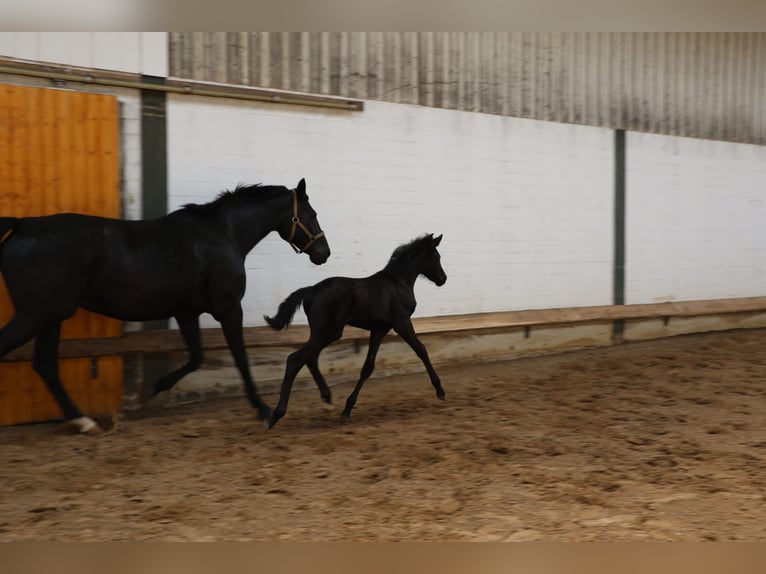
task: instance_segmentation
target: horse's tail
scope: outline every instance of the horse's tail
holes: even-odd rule
[[[281,303],[275,316],[271,317],[264,315],[266,321],[274,330],[281,330],[286,328],[290,324],[295,313],[300,305],[304,303],[309,298],[313,291],[313,287],[304,287],[293,292]]]
[[[0,250],[3,244],[10,235],[12,234],[15,227],[19,220],[18,218],[10,217],[0,217]]]

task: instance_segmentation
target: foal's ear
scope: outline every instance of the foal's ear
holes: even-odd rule
[[[437,247],[440,243],[442,239],[443,235],[444,234],[442,234],[435,238],[434,239],[434,244],[433,242],[434,247]]]
[[[305,178],[304,180],[303,177],[299,182],[297,187],[296,190],[298,196],[302,199],[307,199]]]

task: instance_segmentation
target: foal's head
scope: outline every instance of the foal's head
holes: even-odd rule
[[[307,253],[313,263],[319,265],[327,261],[330,255],[330,249],[326,237],[319,224],[316,212],[309,203],[306,188],[305,180],[301,179],[296,189],[292,190],[293,198],[292,217],[277,228],[280,236],[292,246],[296,253]]]
[[[441,235],[435,238],[432,234],[426,234],[406,244],[399,246],[393,253],[384,271],[391,274],[409,276],[413,279],[421,274],[439,286],[443,285],[447,278],[440,261],[441,257],[437,249],[442,239]]]
[[[435,238],[430,233],[424,243],[423,252],[421,256],[418,260],[419,268],[419,272],[438,286],[443,285],[446,281],[447,277],[441,265],[441,257],[437,249],[442,239],[442,234]]]

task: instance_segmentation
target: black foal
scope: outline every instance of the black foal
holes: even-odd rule
[[[364,278],[333,277],[294,292],[281,304],[275,317],[264,317],[269,325],[276,330],[284,329],[289,325],[296,310],[302,304],[307,315],[310,328],[310,339],[304,346],[288,356],[279,402],[265,423],[270,430],[285,413],[294,379],[303,366],[307,364],[325,402],[331,403],[331,393],[318,367],[318,357],[322,350],[342,336],[345,324],[371,331],[368,353],[356,387],[348,398],[342,416],[347,421],[363,384],[373,371],[377,352],[384,336],[392,329],[408,343],[424,364],[439,399],[444,399],[445,395],[440,380],[431,363],[425,347],[416,336],[411,320],[415,307],[414,284],[418,276],[422,274],[438,286],[444,285],[446,278],[437,248],[443,237],[427,234],[397,248],[384,268],[371,276]]]

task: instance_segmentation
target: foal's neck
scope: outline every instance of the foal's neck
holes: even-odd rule
[[[414,285],[420,273],[415,266],[406,264],[404,264],[394,269],[388,269],[388,276],[396,281],[407,285],[409,288],[414,290]]]

